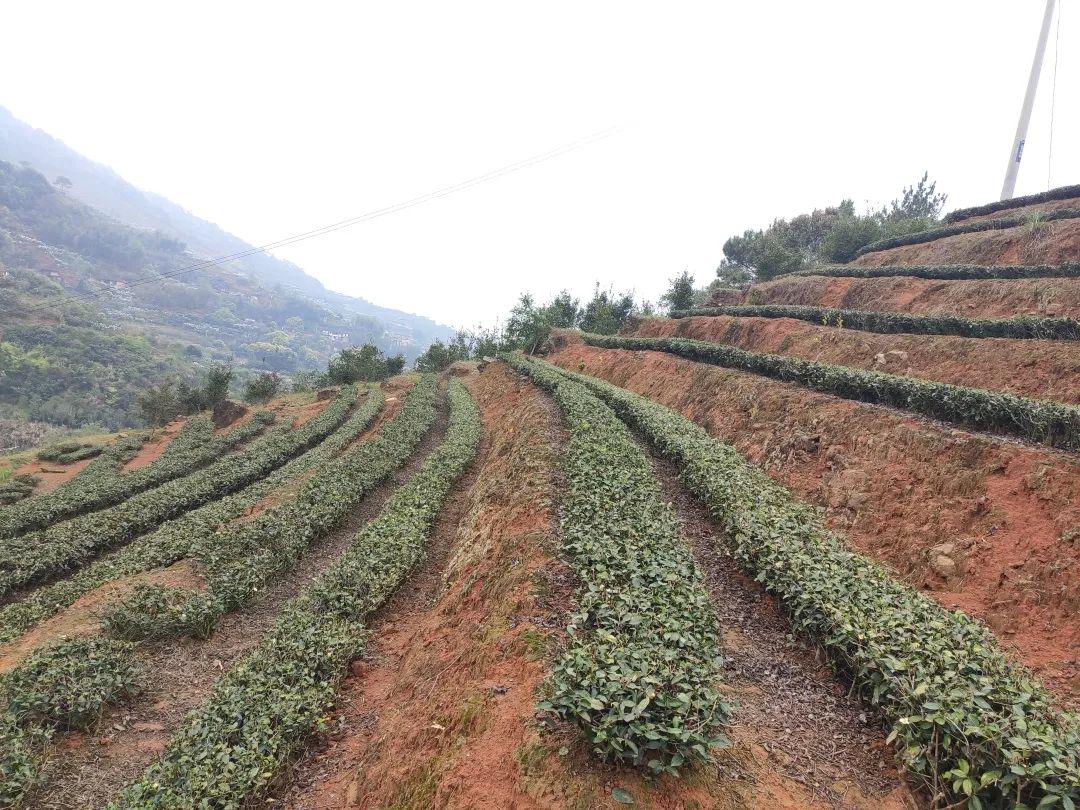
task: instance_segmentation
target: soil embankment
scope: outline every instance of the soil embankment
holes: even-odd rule
[[[859,266],[969,264],[995,265],[1018,264],[1057,264],[1080,261],[1080,217],[1023,225],[1000,230],[979,231],[940,238],[933,241],[867,253],[852,262]],[[1012,211],[1004,211],[985,219],[996,219],[1019,215]]]
[[[645,337],[681,337],[726,344],[750,351],[786,355],[814,361],[854,367],[1080,405],[1080,341],[1058,341],[968,338],[947,336],[896,334],[881,334],[816,325],[798,319],[716,316],[674,319],[641,319],[628,334]]]
[[[993,280],[932,280],[903,276],[867,278],[810,276],[787,276],[753,286],[743,298],[747,304],[787,304],[888,312],[955,315],[976,318],[1006,318],[1024,315],[1080,318],[1080,278],[1056,278]]]

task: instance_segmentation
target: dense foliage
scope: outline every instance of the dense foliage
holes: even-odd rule
[[[31,495],[38,481],[38,477],[31,474],[20,474],[6,477],[0,480],[0,506],[7,505],[23,500]]]
[[[283,390],[284,382],[281,376],[275,372],[263,372],[250,378],[245,385],[244,400],[250,403],[263,403],[272,399]]]
[[[307,477],[294,498],[263,511],[255,517],[226,528],[191,549],[189,556],[207,579],[206,592],[150,585],[109,608],[108,624],[125,638],[165,637],[185,633],[200,637],[211,633],[218,617],[251,599],[269,581],[289,570],[312,542],[339,527],[364,496],[404,464],[436,419],[436,378],[428,374],[413,387],[397,414],[370,440],[360,443],[313,475]]]
[[[55,524],[46,529],[6,539],[0,545],[0,594],[74,570],[99,553],[152,529],[164,521],[242,488],[271,472],[322,439],[345,422],[357,392],[351,387],[345,389],[320,415],[294,430],[283,428],[272,432],[241,453],[227,456],[200,470],[138,494],[112,507]]]
[[[849,256],[825,257],[832,260],[844,260],[848,258],[856,258],[865,254],[904,246],[924,243],[962,234],[995,230],[1001,230],[1028,225],[1037,225],[1048,222],[1080,217],[1080,209],[1061,209],[1036,215],[1015,216],[997,219],[966,222],[889,237],[866,244]]]
[[[866,267],[850,265],[828,265],[816,266],[798,274],[835,277],[869,278],[907,276],[927,279],[960,280],[1019,279],[1058,277],[1080,278],[1080,261],[1056,265],[895,265],[875,267]]]
[[[37,452],[38,460],[56,462],[62,464],[69,464],[99,455],[104,447],[99,443],[71,439],[48,446]]]
[[[943,220],[946,225],[966,219],[1030,205],[1066,199],[1080,198],[1080,185],[1060,187],[1043,192],[994,202],[964,209],[958,209],[948,214]]]
[[[777,219],[765,230],[746,230],[742,235],[729,238],[722,247],[726,260],[718,272],[739,268],[753,273],[757,279],[764,280],[804,270],[815,260],[834,261],[848,261],[863,246],[879,240],[925,230],[936,223],[946,197],[936,191],[936,186],[925,173],[918,183],[904,189],[901,196],[879,210],[857,215],[852,200],[845,200],[838,206],[798,216],[790,220]]]
[[[415,369],[420,372],[427,373],[438,373],[446,369],[455,362],[467,360],[474,354],[476,347],[465,334],[459,333],[454,340],[445,344],[439,340],[434,341],[415,361]]]
[[[718,316],[777,318],[791,318],[828,326],[885,334],[895,333],[949,335],[976,338],[995,338],[1080,340],[1080,320],[1068,318],[1048,318],[1027,316],[997,319],[973,319],[960,316],[938,315],[925,315],[826,308],[811,306],[768,304],[770,305],[728,305],[673,311],[671,317]]]
[[[358,347],[355,346],[343,349],[329,359],[327,371],[319,381],[319,385],[350,384],[363,381],[371,382],[382,380],[399,373],[403,370],[405,362],[404,356],[400,354],[390,357],[385,356],[375,345],[368,343]]]
[[[56,729],[88,729],[97,723],[107,704],[115,702],[134,692],[142,671],[129,645],[107,639],[92,638],[88,639],[64,639],[54,645],[35,650],[0,682],[0,806],[9,807],[19,803],[33,784],[40,766],[44,746]]]
[[[153,531],[138,538],[115,553],[96,560],[67,579],[36,590],[21,601],[0,607],[0,643],[11,640],[96,588],[122,577],[169,565],[191,554],[201,544],[212,543],[214,535],[229,521],[238,518],[249,508],[279,488],[293,482],[300,476],[318,471],[358,437],[371,423],[384,406],[385,398],[377,388],[368,393],[366,400],[342,426],[313,448],[239,491],[208,503],[162,524]]]
[[[841,539],[827,530],[818,511],[793,499],[790,493],[729,446],[710,437],[705,430],[671,410],[604,381],[559,371],[589,388],[668,457],[680,464],[685,486],[705,503],[721,526],[733,556],[745,570],[779,598],[796,628],[814,638],[852,679],[861,696],[879,709],[891,728],[890,738],[908,771],[924,780],[936,799],[981,808],[1072,806],[1080,800],[1080,719],[1058,711],[1050,694],[1025,669],[1010,662],[987,627],[960,612],[948,612],[922,593],[899,582],[883,568],[846,548]]]
[[[258,412],[253,418],[218,436],[196,444],[188,444],[182,433],[176,437],[186,449],[164,454],[154,462],[119,476],[111,465],[96,467],[92,475],[86,475],[89,467],[69,485],[0,510],[0,538],[11,537],[36,529],[42,529],[77,515],[117,504],[133,496],[189,474],[220,458],[224,453],[247,442],[260,433],[274,419],[270,412]],[[130,446],[124,442],[117,451],[125,454]],[[203,424],[209,423],[209,417],[199,417]]]
[[[149,387],[138,395],[137,402],[144,419],[151,425],[163,425],[180,415],[191,414],[212,408],[228,396],[230,385],[235,375],[232,366],[224,363],[214,363],[208,369],[201,384],[169,378]]]
[[[669,312],[691,309],[695,304],[695,297],[694,278],[688,271],[684,272],[669,280],[669,286],[660,299],[660,303],[668,308]]]
[[[363,619],[387,600],[422,556],[427,535],[451,487],[475,456],[481,433],[480,415],[462,382],[452,378],[448,387],[450,416],[446,439],[408,483],[389,499],[377,517],[360,531],[332,567],[299,597],[285,607],[277,623],[255,650],[219,682],[205,703],[190,715],[161,758],[122,793],[116,808],[209,807],[241,807],[256,800],[315,729],[321,729],[346,664],[363,650]]]
[[[570,433],[564,460],[567,490],[562,503],[563,545],[583,586],[568,630],[569,642],[548,681],[549,695],[540,707],[580,726],[599,757],[647,768],[651,773],[676,772],[686,762],[707,760],[711,748],[726,742],[718,730],[730,713],[717,690],[721,667],[716,618],[690,550],[681,535],[678,521],[655,481],[650,461],[610,409],[578,383],[519,355],[507,355],[510,364],[553,393]]]
[[[750,372],[787,382],[796,383],[817,391],[855,400],[900,408],[967,428],[1007,434],[1069,450],[1080,450],[1080,408],[1009,394],[806,360],[779,355],[756,353],[725,345],[681,338],[648,338],[593,335],[585,334],[584,339],[588,344],[609,348],[663,351],[691,360]]]

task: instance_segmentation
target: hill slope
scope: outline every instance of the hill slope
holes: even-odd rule
[[[15,118],[8,110],[0,106],[0,159],[18,164],[26,162],[50,179],[62,176],[71,180],[70,196],[126,224],[140,229],[155,230],[183,241],[197,258],[210,258],[228,255],[247,250],[253,246],[194,215],[161,196],[136,188],[106,166],[89,160],[50,135]],[[304,295],[344,316],[360,315],[378,318],[393,343],[411,357],[423,350],[434,339],[446,339],[452,336],[453,330],[428,318],[378,306],[365,300],[330,291],[296,265],[266,254],[254,254],[225,263],[225,268],[270,287],[277,285]]]

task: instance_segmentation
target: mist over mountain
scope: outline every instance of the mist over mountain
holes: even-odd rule
[[[0,107],[0,421],[16,426],[30,422],[77,427],[94,424],[114,429],[139,423],[138,394],[165,378],[195,379],[215,362],[235,366],[240,384],[254,372],[273,371],[286,375],[325,366],[329,358],[346,346],[372,343],[389,356],[401,354],[411,362],[436,339],[449,340],[454,331],[429,319],[329,291],[295,265],[259,252],[213,265],[199,261],[249,250],[253,247],[162,197],[135,188],[110,169],[85,158],[52,137],[21,122]]]
[[[18,164],[27,163],[50,180],[63,176],[72,184],[66,188],[68,195],[129,226],[159,232],[183,241],[191,253],[198,258],[214,258],[250,250],[253,246],[159,195],[136,188],[110,168],[86,158],[46,132],[25,124],[0,105],[0,160]],[[322,283],[292,263],[264,253],[254,254],[222,263],[226,269],[269,287],[278,286],[305,295],[342,315],[363,315],[377,318],[385,328],[386,338],[381,345],[388,350],[403,351],[410,360],[434,340],[450,338],[454,330],[428,318],[380,306],[363,299],[327,290]]]

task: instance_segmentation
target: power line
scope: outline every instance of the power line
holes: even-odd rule
[[[315,229],[223,256],[199,261],[172,271],[126,284],[127,289],[179,276],[185,273],[208,268],[241,258],[310,239],[413,207],[491,181],[593,144],[619,133],[621,128],[611,127],[569,143],[457,183],[419,196]],[[44,301],[27,308],[28,311],[47,308],[55,302],[89,300],[109,294],[110,289],[79,294],[71,294]]]

